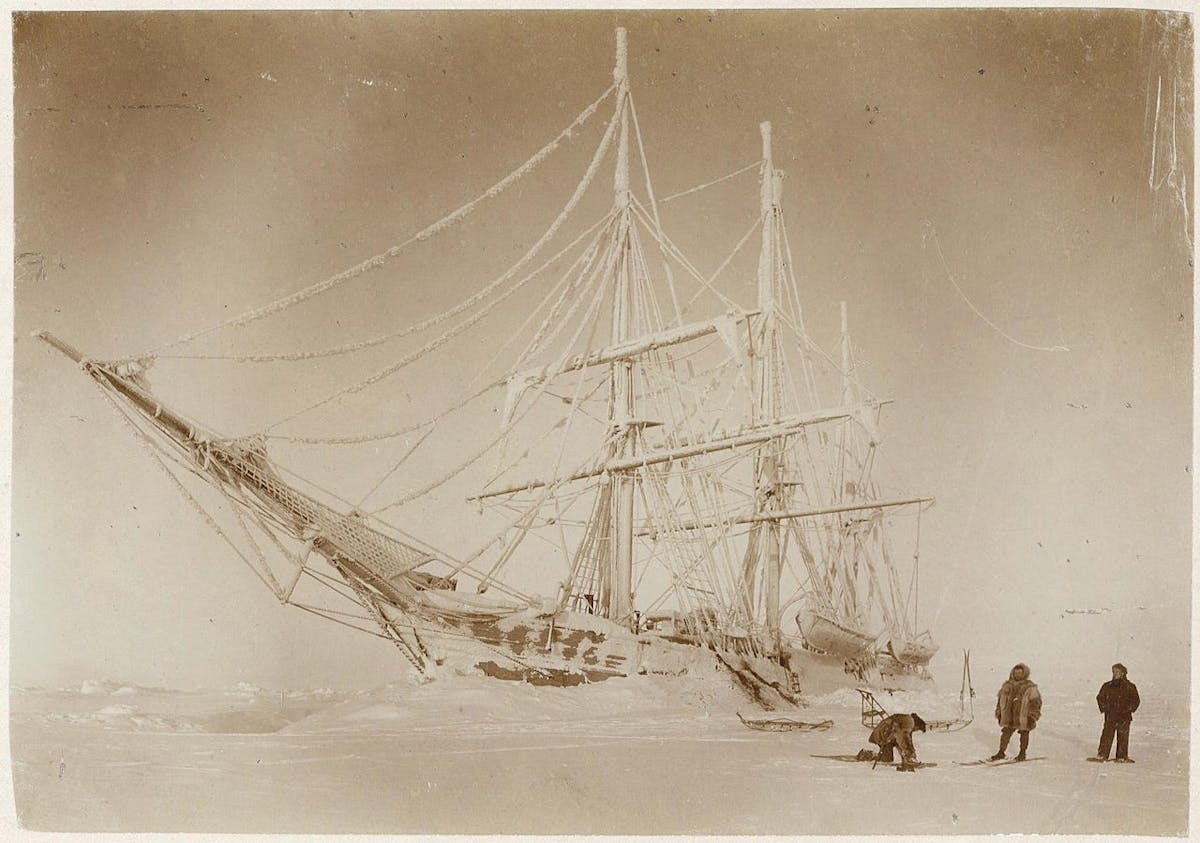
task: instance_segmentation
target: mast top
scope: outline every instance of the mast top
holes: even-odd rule
[[[619,26],[616,30],[616,62],[614,67],[613,76],[615,82],[619,85],[627,81],[627,34],[625,28]]]
[[[767,212],[771,206],[778,203],[782,196],[782,190],[783,172],[774,168],[772,148],[772,125],[770,121],[762,121],[760,125],[760,132],[762,139],[762,154],[764,178],[762,182],[762,192],[763,214]]]

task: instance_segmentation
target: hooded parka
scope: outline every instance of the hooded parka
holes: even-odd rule
[[[1037,685],[1029,679],[1030,672],[1027,665],[1020,663],[1011,668],[1009,679],[1002,685],[999,691],[995,713],[999,725],[1004,729],[1011,729],[1019,731],[1029,731],[1034,729],[1041,713],[1042,701]]]

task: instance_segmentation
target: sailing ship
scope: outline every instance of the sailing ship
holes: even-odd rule
[[[706,277],[668,234],[645,160],[628,74],[625,31],[618,29],[612,84],[571,125],[504,179],[400,245],[301,291],[147,353],[106,361],[91,359],[49,332],[38,335],[82,367],[150,451],[178,491],[281,601],[387,639],[422,674],[457,671],[540,684],[571,685],[622,676],[727,672],[766,709],[796,702],[799,693],[859,685],[893,686],[926,681],[935,644],[915,622],[916,562],[906,571],[893,559],[894,523],[916,524],[932,498],[883,493],[875,475],[882,401],[858,382],[843,303],[840,362],[807,333],[781,205],[783,176],[773,165],[771,125],[761,123],[762,156],[748,170],[758,171],[758,220],[721,267]],[[380,337],[304,352],[232,355],[245,365],[321,360],[441,331],[381,369],[311,405],[323,408],[368,389],[388,389],[402,369],[436,354],[455,367],[455,346],[509,297],[541,284],[551,290],[525,309],[525,325],[494,340],[493,373],[479,372],[480,387],[403,428],[334,437],[284,433],[304,412],[252,435],[224,436],[162,400],[147,379],[150,364],[226,327],[250,325],[378,269],[412,244],[434,239],[534,171],[608,102],[613,110],[585,172],[560,214],[521,258],[495,279],[442,313]],[[274,449],[375,447],[405,441],[404,454],[379,474],[366,496],[343,497],[282,464]],[[499,422],[481,442],[434,461],[440,472],[383,504],[366,505],[425,448],[462,416]],[[469,488],[454,535],[419,535],[421,519],[404,522],[405,507],[457,485]],[[757,231],[756,300],[743,306],[722,290],[733,257]],[[575,224],[582,198],[607,166],[612,166],[612,205],[591,225]],[[701,298],[717,305],[706,319],[688,320],[683,314]],[[641,156],[646,187],[634,186],[634,155]],[[552,255],[570,221],[581,232]]]

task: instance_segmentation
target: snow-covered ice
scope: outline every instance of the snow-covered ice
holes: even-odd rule
[[[1044,688],[1046,713],[1032,737],[1030,754],[1043,760],[994,768],[957,766],[994,752],[999,731],[991,716],[993,689],[979,689],[973,724],[959,731],[917,735],[920,758],[939,766],[911,773],[814,757],[853,753],[867,744],[856,692],[847,690],[812,698],[798,718],[835,721],[826,732],[764,733],[744,728],[735,713],[762,715],[732,687],[708,680],[646,677],[561,689],[454,676],[425,684],[398,683],[367,691],[278,691],[253,687],[208,691],[172,691],[96,681],[67,690],[13,690],[11,727],[16,805],[22,826],[35,830],[91,831],[696,834],[791,834],[1094,833],[1174,835],[1186,834],[1188,805],[1188,699],[1147,688],[1131,734],[1132,765],[1087,763],[1101,728],[1091,688]],[[953,717],[959,710],[958,690],[878,696],[888,710],[915,710],[930,718]]]

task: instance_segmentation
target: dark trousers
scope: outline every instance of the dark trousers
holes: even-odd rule
[[[1131,718],[1116,719],[1106,716],[1101,736],[1097,756],[1103,758],[1108,758],[1114,736],[1116,737],[1116,758],[1128,758],[1128,741],[1131,722]]]
[[[1019,730],[1009,727],[1003,727],[1000,740],[1000,753],[1004,753],[1007,749],[1011,738],[1014,731],[1019,731],[1019,741],[1020,753],[1024,754],[1027,749],[1029,741],[1029,730]]]
[[[894,758],[894,749],[899,748],[901,756],[901,760],[905,763],[913,763],[916,759],[915,747],[909,734],[905,732],[898,732],[893,739],[884,743],[880,748],[879,761],[892,762]]]

